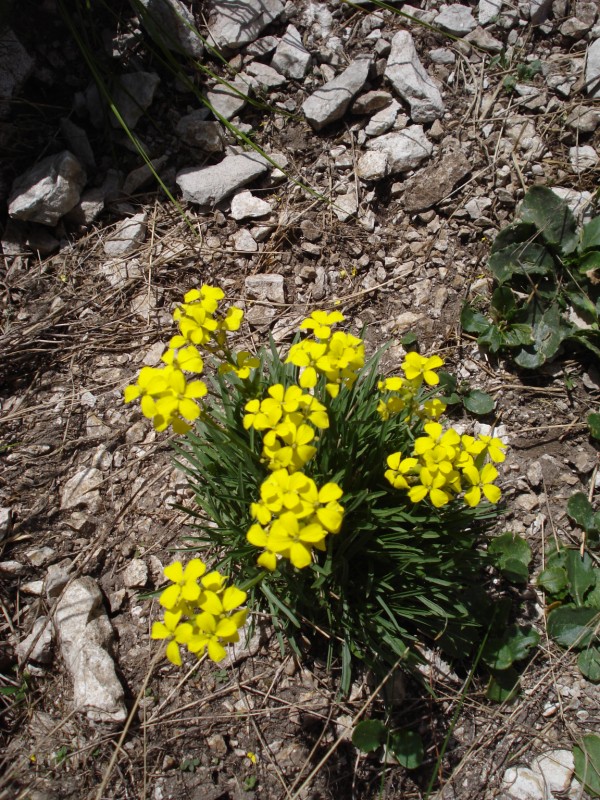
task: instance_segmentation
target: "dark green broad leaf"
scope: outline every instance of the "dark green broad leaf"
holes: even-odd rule
[[[405,348],[417,346],[418,342],[418,338],[414,332],[408,332],[400,338],[400,342]]]
[[[600,682],[600,650],[596,647],[591,647],[579,653],[578,662],[578,666],[583,675],[592,682],[596,683]]]
[[[566,555],[565,566],[570,586],[570,593],[574,600],[577,606],[585,606],[585,597],[588,591],[596,585],[596,573],[593,567],[591,559],[586,552],[582,558],[580,552],[575,549],[570,549]]]
[[[594,797],[600,797],[600,736],[593,733],[582,736],[581,745],[573,747],[573,752],[575,767],[575,775],[577,779],[584,787],[587,792]]]
[[[586,605],[597,610],[600,610],[600,570],[595,568],[596,578],[596,585],[591,590],[586,597]]]
[[[596,637],[595,629],[598,624],[600,617],[597,609],[586,607],[576,608],[572,606],[562,606],[550,612],[547,621],[548,634],[561,646],[566,648],[573,647],[578,650],[589,646]]]
[[[420,735],[414,731],[401,731],[392,735],[390,742],[390,748],[398,762],[407,769],[413,769],[417,768],[422,764],[424,757],[424,749],[423,742]]]
[[[355,726],[352,736],[352,744],[364,753],[372,752],[382,745],[387,741],[389,734],[388,728],[379,720],[364,720]]]
[[[504,342],[504,346],[509,347],[521,347],[531,345],[533,342],[533,330],[530,324],[516,323],[507,326],[503,331]]]
[[[494,399],[488,394],[480,390],[474,389],[463,397],[463,403],[466,409],[472,413],[478,415],[484,415],[489,413],[494,410],[495,403]]]
[[[597,216],[583,226],[581,234],[581,240],[579,248],[580,252],[584,252],[587,250],[600,249],[600,216]]]
[[[592,413],[588,415],[587,421],[591,436],[596,439],[600,439],[600,413]]]
[[[522,584],[528,582],[529,572],[528,566],[531,560],[531,550],[527,542],[517,535],[508,532],[497,537],[491,541],[488,551],[494,557],[496,565],[506,579],[516,583]]]
[[[569,498],[567,505],[567,513],[579,526],[585,530],[593,526],[594,520],[594,511],[586,495],[582,492],[577,492]]]
[[[570,284],[564,289],[570,303],[582,319],[583,322],[590,326],[597,324],[598,318],[597,310],[595,304],[590,300],[588,296],[582,293],[581,289],[574,284]]]
[[[562,319],[557,305],[551,305],[543,314],[534,327],[534,352],[522,351],[516,356],[515,361],[518,365],[528,369],[535,368],[554,357],[558,351],[562,343],[569,335],[571,330]]]
[[[537,585],[542,587],[546,592],[556,598],[561,599],[566,596],[569,583],[566,568],[557,565],[548,567],[541,572],[537,578]]]
[[[465,304],[462,309],[460,320],[462,328],[468,332],[480,334],[485,332],[490,326],[490,321],[480,312],[475,309],[469,304]]]
[[[494,290],[491,300],[491,306],[498,316],[505,320],[509,320],[516,310],[516,304],[515,297],[511,289],[506,286],[500,286]]]
[[[497,353],[505,343],[504,335],[496,325],[491,324],[483,334],[478,337],[478,344],[488,347],[492,353]]]
[[[535,226],[521,222],[517,222],[507,226],[500,231],[493,242],[491,250],[492,254],[502,250],[514,244],[532,241],[535,236],[536,232]]]
[[[484,661],[490,669],[503,671],[508,669],[516,662],[526,658],[530,650],[539,643],[539,634],[530,626],[524,626],[510,625],[500,637],[490,637],[485,645],[482,656]]]
[[[519,216],[523,222],[534,224],[546,242],[559,250],[565,255],[572,253],[576,248],[578,243],[577,224],[574,216],[567,204],[550,189],[542,186],[533,186],[527,191],[519,210]]]
[[[440,394],[440,399],[448,405],[453,405],[458,403],[462,400],[457,392],[457,381],[455,377],[449,373],[441,370],[438,374],[439,381],[437,388]]]
[[[500,703],[513,701],[518,696],[520,685],[519,674],[513,667],[506,670],[493,671],[486,691],[486,695],[491,701]]]
[[[555,259],[545,245],[535,243],[525,242],[511,245],[491,255],[488,264],[499,285],[505,283],[511,279],[514,274],[521,275],[536,275],[545,276],[553,274],[555,270]]]

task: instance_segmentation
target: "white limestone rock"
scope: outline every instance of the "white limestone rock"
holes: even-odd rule
[[[309,124],[316,130],[320,130],[327,125],[343,117],[352,100],[361,90],[366,82],[371,64],[371,59],[362,57],[355,60],[340,74],[322,86],[306,99],[302,106],[303,111]]]
[[[500,13],[503,0],[480,0],[478,7],[478,21],[481,26],[485,26],[494,21]]]
[[[6,117],[10,110],[10,102],[17,93],[22,85],[32,72],[35,64],[33,60],[11,29],[7,27],[0,32],[0,118]]]
[[[579,174],[594,168],[598,162],[598,155],[594,149],[594,148],[589,145],[585,145],[581,146],[574,146],[569,149],[569,158],[573,171]]]
[[[248,229],[241,229],[234,234],[233,241],[235,250],[239,252],[250,253],[254,253],[258,251],[258,244]]]
[[[231,216],[237,221],[258,218],[265,216],[271,213],[272,209],[271,205],[266,201],[254,196],[250,191],[244,191],[235,195],[231,203]]]
[[[113,641],[113,631],[103,606],[102,595],[96,582],[88,575],[73,581],[65,590],[56,607],[54,618],[63,658],[73,681],[74,706],[77,711],[86,713],[91,721],[118,723],[124,721],[126,717],[123,688],[116,675],[114,661],[109,651]]]
[[[566,202],[572,212],[580,224],[590,218],[590,212],[592,208],[592,194],[588,191],[579,191],[574,189],[562,187],[550,187],[553,192]]]
[[[600,98],[600,38],[597,39],[589,45],[587,52],[586,67],[585,74],[586,90],[588,95],[593,98]]]
[[[22,662],[26,659],[41,664],[46,664],[52,661],[52,647],[54,638],[52,625],[48,617],[44,616],[40,616],[35,622],[31,633],[16,646],[15,651],[20,662]]]
[[[223,131],[220,123],[213,120],[205,120],[205,111],[195,111],[186,115],[180,119],[176,127],[176,132],[186,144],[198,148],[207,153],[216,153],[223,152],[224,148],[224,144]]]
[[[423,161],[431,157],[433,146],[424,133],[421,125],[412,125],[401,131],[389,133],[371,140],[365,145],[368,150],[387,153],[389,173],[394,174],[405,172],[415,168]]]
[[[412,36],[408,31],[400,31],[392,38],[392,46],[385,71],[385,76],[390,82],[396,91],[410,106],[412,120],[417,123],[433,122],[444,114],[444,105],[439,90],[426,71],[418,57]]]
[[[388,157],[386,153],[382,151],[371,151],[363,154],[360,158],[357,164],[357,173],[358,177],[364,180],[375,181],[380,180],[386,177],[388,173]]]
[[[303,47],[301,35],[298,30],[294,25],[289,25],[286,30],[283,36],[278,44],[271,62],[271,66],[281,74],[291,79],[302,80],[310,67],[311,59],[310,53]]]
[[[140,20],[142,25],[154,41],[170,50],[183,53],[197,59],[203,55],[204,46],[196,27],[194,17],[181,0],[140,0],[141,5],[145,8],[145,13],[140,14]]]
[[[284,3],[280,0],[223,0],[213,0],[209,13],[208,27],[209,33],[209,42],[219,49],[237,49],[256,40],[264,28],[279,18],[284,10]]]
[[[239,73],[234,80],[225,84],[218,84],[207,92],[207,100],[217,114],[227,120],[230,120],[238,114],[245,106],[249,97],[253,94],[256,81],[252,78],[244,73]]]
[[[104,243],[104,251],[109,257],[114,258],[130,254],[139,248],[145,239],[147,231],[147,222],[148,216],[146,212],[141,212],[123,220],[118,223],[113,233],[108,237]]]
[[[336,197],[332,205],[332,209],[337,218],[342,222],[345,222],[355,216],[358,210],[358,200],[355,188],[353,187],[345,193]]]
[[[532,769],[540,774],[549,793],[566,793],[570,786],[574,771],[574,760],[572,751],[565,749],[556,749],[548,752],[540,756],[533,762]]]
[[[127,127],[132,131],[144,113],[152,103],[156,89],[160,81],[159,75],[153,73],[141,71],[122,75],[114,92],[113,101]],[[116,129],[121,128],[121,122],[113,115],[111,119],[112,126]]]
[[[502,788],[509,796],[515,800],[546,800],[546,793],[543,780],[539,774],[526,767],[511,767],[505,771],[502,782]]]
[[[287,82],[287,78],[271,66],[258,61],[254,61],[245,66],[245,72],[256,80],[259,87],[266,89],[272,89],[281,86]]]
[[[434,24],[443,30],[458,37],[462,37],[469,33],[476,27],[477,23],[469,7],[458,4],[452,4],[450,5],[442,5],[440,13],[434,18]]]
[[[22,220],[55,226],[61,217],[68,212],[78,203],[87,179],[84,169],[76,157],[67,150],[57,154],[49,156],[43,159],[15,180],[9,200],[8,212],[11,217]]]
[[[144,560],[138,558],[134,558],[129,563],[123,573],[123,583],[126,588],[142,588],[146,586],[149,574],[148,567]]]
[[[401,106],[395,99],[390,104],[373,115],[364,130],[367,136],[379,136],[391,130],[396,123]]]
[[[249,183],[264,174],[267,170],[268,164],[259,155],[252,153],[246,153],[239,155],[228,155],[218,164],[212,166],[197,168],[187,168],[178,173],[176,181],[182,192],[184,199],[202,206],[212,206],[229,196],[239,188]]]
[[[284,279],[282,275],[273,273],[266,273],[246,277],[245,282],[245,288],[247,296],[252,299],[264,301],[268,301],[280,304],[285,303],[284,286]]]
[[[93,467],[84,467],[76,472],[66,483],[63,488],[61,495],[61,510],[75,509],[79,506],[84,506],[91,510],[96,510],[99,504],[100,497],[98,489],[103,480],[102,473],[97,469]]]

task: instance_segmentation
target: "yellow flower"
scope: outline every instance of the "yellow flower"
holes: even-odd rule
[[[312,548],[323,541],[327,532],[317,523],[302,526],[296,516],[291,512],[286,512],[272,523],[268,539],[270,548],[273,552],[278,553],[289,559],[296,568],[301,569],[309,565],[312,559]]]
[[[465,502],[471,507],[477,506],[482,498],[482,493],[489,502],[495,504],[501,499],[501,490],[492,483],[498,476],[498,472],[493,465],[488,463],[479,472],[474,465],[468,465],[462,469],[463,474],[471,484],[471,488],[465,491],[464,498]]]
[[[505,451],[507,446],[500,438],[479,434],[478,438],[483,444],[482,452],[486,452],[489,456],[491,460],[497,463],[501,463],[506,459]]]
[[[328,339],[331,335],[331,327],[339,322],[344,321],[345,317],[338,311],[328,312],[316,310],[310,316],[302,321],[299,326],[299,330],[312,330],[316,339]]]
[[[389,455],[386,460],[389,469],[385,471],[384,475],[393,487],[397,489],[408,489],[411,487],[406,477],[417,472],[418,460],[412,457],[403,459],[400,451]]]
[[[156,621],[152,625],[151,638],[160,640],[165,639],[169,640],[166,650],[166,655],[169,661],[177,666],[181,666],[182,662],[179,647],[180,644],[187,644],[190,640],[193,634],[193,628],[191,624],[187,623],[180,623],[182,611],[173,612],[166,610],[164,616],[164,622]]]
[[[417,382],[420,385],[424,381],[429,385],[433,386],[439,384],[439,376],[433,371],[443,366],[444,362],[439,356],[424,357],[415,352],[408,352],[401,366],[408,380]]]
[[[195,558],[190,561],[184,569],[180,561],[175,562],[164,569],[164,574],[167,579],[172,581],[172,585],[166,588],[160,596],[159,601],[161,605],[170,610],[174,609],[181,599],[188,602],[194,602],[200,598],[201,590],[197,582],[199,578],[203,576],[206,570],[205,564],[199,559]]]
[[[197,348],[190,344],[189,346],[178,349],[170,348],[164,353],[161,359],[165,364],[176,369],[199,374],[203,372],[203,361]]]

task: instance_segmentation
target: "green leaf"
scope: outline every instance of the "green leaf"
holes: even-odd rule
[[[507,579],[516,583],[526,583],[529,576],[528,566],[532,557],[530,545],[520,536],[508,532],[497,537],[491,541],[488,552],[495,557],[495,562],[498,568]]]
[[[401,765],[408,769],[413,769],[417,768],[422,764],[424,757],[424,746],[420,735],[414,731],[401,731],[392,735],[390,742],[390,747],[395,757]]]
[[[588,415],[587,421],[591,436],[596,439],[600,439],[600,413],[592,413]]]
[[[418,340],[416,334],[413,332],[408,332],[400,338],[400,343],[405,347],[409,347],[417,344]]]
[[[578,781],[583,784],[586,791],[594,797],[600,797],[600,736],[591,732],[582,737],[581,746],[574,746],[573,753],[575,765],[575,775]]]
[[[536,349],[543,355],[546,360],[552,358],[557,352],[563,340],[569,332],[565,327],[559,312],[558,306],[555,304],[548,308],[534,328],[534,340]]]
[[[596,637],[595,629],[600,617],[598,610],[586,607],[576,608],[572,606],[562,606],[550,612],[547,621],[548,634],[561,646],[566,648],[573,647],[578,650],[589,646]]]
[[[591,647],[579,653],[578,662],[578,666],[583,675],[589,680],[595,683],[600,682],[600,650],[596,647]]]
[[[600,610],[600,572],[599,568],[594,570],[596,577],[596,584],[594,588],[587,594],[586,599],[586,604],[587,606],[595,609]]]
[[[584,251],[593,249],[600,248],[600,216],[597,216],[583,226],[581,234],[581,240],[579,250],[583,253]]]
[[[489,414],[494,408],[495,402],[491,396],[482,391],[476,389],[471,391],[463,397],[463,403],[466,409],[472,413],[479,415]]]
[[[460,320],[462,328],[468,332],[480,334],[485,332],[489,328],[491,323],[485,316],[468,304],[465,304],[462,309]]]
[[[551,595],[561,598],[565,595],[568,587],[568,578],[566,570],[560,566],[550,566],[541,572],[536,581],[538,586],[540,586]]]
[[[498,314],[500,318],[508,320],[516,310],[515,296],[510,288],[506,286],[500,286],[494,290],[491,300],[491,308]]]
[[[365,720],[358,723],[354,729],[352,736],[352,742],[355,747],[364,753],[372,752],[386,742],[389,734],[388,729],[380,720]]]
[[[503,671],[512,666],[514,662],[524,659],[532,648],[538,645],[540,635],[530,626],[523,626],[511,625],[506,629],[501,637],[490,637],[487,642],[482,655],[484,662],[493,670]]]
[[[491,701],[501,703],[506,702],[510,702],[515,699],[518,694],[520,685],[518,672],[513,668],[510,669],[493,671],[490,681],[486,691],[486,695]]]
[[[482,334],[478,339],[478,344],[489,347],[490,351],[494,353],[498,352],[505,343],[505,338],[501,330],[495,325],[490,325],[487,331]]]
[[[527,191],[519,210],[519,216],[523,221],[535,225],[545,241],[566,255],[572,253],[576,248],[578,243],[577,228],[575,217],[564,200],[563,200],[550,189],[542,186],[533,186]]]
[[[492,254],[503,250],[511,245],[518,243],[522,243],[530,241],[535,235],[535,226],[521,222],[517,222],[507,226],[500,231],[493,242],[491,250]]]
[[[581,492],[577,492],[569,498],[567,505],[567,513],[579,526],[585,530],[593,526],[594,520],[594,513],[591,505],[586,495]]]
[[[578,606],[583,606],[585,602],[584,598],[589,589],[595,586],[596,580],[595,572],[592,566],[592,562],[587,552],[582,559],[579,551],[571,548],[567,553],[565,566],[569,581],[571,595]]]
[[[507,326],[503,332],[504,346],[509,347],[520,347],[529,345],[533,343],[533,330],[530,324],[515,323]]]
[[[525,242],[513,244],[490,256],[488,265],[499,284],[505,283],[511,279],[514,273],[518,275],[552,275],[555,270],[555,259],[545,245]]]

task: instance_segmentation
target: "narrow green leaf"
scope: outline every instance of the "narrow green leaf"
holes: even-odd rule
[[[591,647],[579,653],[578,662],[578,666],[583,675],[592,682],[596,683],[600,682],[600,650],[596,647]]]
[[[573,647],[578,650],[589,646],[596,637],[596,628],[600,619],[598,610],[586,607],[578,608],[571,606],[562,606],[550,612],[547,621],[548,634],[561,646],[566,648]]]
[[[594,797],[600,797],[600,736],[591,732],[582,737],[581,746],[574,746],[573,753],[575,765],[575,775],[578,781],[583,784],[586,791]]]
[[[490,413],[494,410],[495,403],[494,399],[488,394],[482,391],[476,389],[470,391],[463,399],[463,404],[468,411],[477,415],[484,415]]]
[[[380,720],[365,720],[358,723],[354,729],[352,735],[352,742],[355,747],[364,753],[372,752],[385,743],[388,737],[388,729]]]

